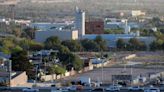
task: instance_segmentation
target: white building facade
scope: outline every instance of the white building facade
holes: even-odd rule
[[[76,30],[72,30],[66,29],[68,30],[58,30],[44,31],[36,31],[35,34],[35,41],[40,42],[42,43],[46,41],[46,39],[52,36],[56,36],[61,40],[74,40],[78,39],[78,31]]]

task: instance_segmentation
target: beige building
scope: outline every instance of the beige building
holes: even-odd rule
[[[13,87],[21,85],[26,84],[28,79],[26,72],[12,72],[12,75],[11,73],[12,78],[10,83],[11,83],[10,86]],[[0,72],[0,83],[3,84],[1,83],[8,85],[10,85],[8,84],[9,82],[9,73],[7,72]]]
[[[18,86],[24,84],[26,84],[28,79],[27,74],[26,76],[26,72],[20,72],[18,73],[14,76],[12,76],[11,85],[13,87]]]
[[[135,17],[136,16],[142,16],[146,15],[146,13],[141,11],[142,10],[132,10],[131,13],[131,15]]]

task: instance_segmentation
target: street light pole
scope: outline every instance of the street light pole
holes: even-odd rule
[[[102,60],[102,84],[104,79],[103,77],[104,73],[103,72],[104,68],[103,70],[103,64],[104,62]]]
[[[104,73],[103,72],[104,69],[103,68],[104,62],[102,56],[103,58],[102,52],[101,50],[101,58],[102,58],[101,63],[102,65],[101,66],[102,70],[101,68],[102,72],[102,84],[104,79],[103,77]]]
[[[36,72],[35,77],[35,86],[37,86],[37,76],[38,66],[36,66],[36,69],[35,74]]]

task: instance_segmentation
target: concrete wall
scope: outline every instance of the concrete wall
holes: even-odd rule
[[[98,64],[94,64],[93,67],[95,68],[99,68],[103,66],[105,66],[110,63],[110,61],[106,61],[106,62]]]
[[[63,75],[55,75],[57,74],[47,75],[41,76],[41,80],[47,81],[59,79],[66,77],[75,75],[79,73],[87,72],[88,71],[93,70],[93,65],[88,66],[90,67],[86,67],[78,72],[73,70],[69,72],[67,72]]]
[[[22,72],[22,73],[18,75],[11,80],[11,86],[13,87],[19,85],[21,85],[27,83],[28,78],[26,74],[26,72]]]

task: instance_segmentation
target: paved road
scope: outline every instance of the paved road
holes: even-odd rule
[[[144,92],[142,91],[129,91],[125,89],[123,89],[118,92]],[[21,89],[16,89],[18,90],[6,91],[0,91],[1,92],[22,92]],[[51,89],[40,89],[39,92],[51,92]],[[91,92],[88,90],[82,90],[80,91],[69,91],[72,92]],[[159,91],[162,92],[164,92],[164,90]],[[92,91],[95,92],[99,92],[97,91]],[[107,92],[111,92],[109,91],[104,91]],[[55,92],[54,90],[53,92]],[[58,92],[57,90],[56,92]]]
[[[17,91],[1,91],[4,92],[23,92],[19,90],[15,90]],[[84,91],[69,91],[72,92],[91,92],[86,90]],[[42,91],[38,91],[41,92],[52,92],[49,90],[40,90]],[[126,90],[120,90],[122,91],[118,91],[121,92],[131,92]],[[133,92],[144,92],[142,91],[130,91]],[[111,92],[109,91],[104,91],[107,92]],[[164,92],[164,91],[160,91],[160,92]],[[98,92],[97,90],[96,92]]]

